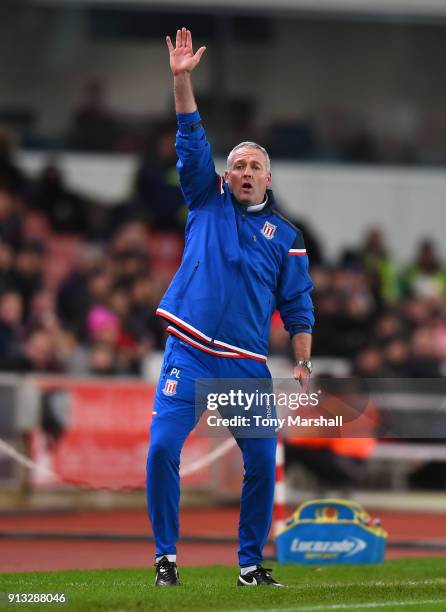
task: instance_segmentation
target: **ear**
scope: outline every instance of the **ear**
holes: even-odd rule
[[[267,178],[267,187],[270,188],[272,184],[272,176],[271,172],[269,172]]]
[[[228,182],[229,175],[229,171],[227,169],[224,173],[224,178],[225,182]]]

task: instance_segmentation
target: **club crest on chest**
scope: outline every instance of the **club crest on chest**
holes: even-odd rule
[[[269,240],[273,239],[276,231],[277,230],[277,226],[271,223],[267,222],[266,221],[261,231],[264,236]]]
[[[163,393],[166,395],[171,396],[175,394],[176,394],[177,385],[178,381],[177,380],[167,379],[164,386]]]

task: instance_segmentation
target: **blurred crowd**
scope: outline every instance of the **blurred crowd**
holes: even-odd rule
[[[435,377],[444,375],[446,360],[446,267],[437,254],[433,243],[427,240],[420,244],[412,262],[399,268],[392,259],[385,245],[383,232],[378,228],[371,228],[364,240],[364,244],[356,250],[346,250],[336,265],[317,265],[312,267],[312,275],[315,286],[313,298],[317,315],[313,338],[313,353],[315,357],[338,357],[348,360],[351,373],[361,377]],[[273,353],[280,353],[286,348],[286,342],[277,317],[271,335],[271,348]]]
[[[0,370],[6,371],[66,373],[76,375],[90,374],[101,375],[142,375],[143,361],[154,351],[162,348],[164,330],[154,312],[166,283],[152,274],[150,264],[149,235],[145,226],[136,222],[126,224],[114,234],[108,247],[80,242],[54,242],[49,236],[47,245],[42,241],[25,238],[16,249],[3,240],[0,245]],[[69,266],[63,265],[62,277],[58,283],[58,267],[54,267],[52,258],[70,256],[70,249],[74,255]],[[0,190],[0,211],[4,210],[5,194]]]
[[[6,132],[0,132],[0,371],[60,372],[76,375],[141,375],[152,352],[162,349],[165,338],[164,325],[153,313],[181,258],[185,212],[175,168],[174,126],[162,123],[153,134],[153,146],[142,155],[128,199],[118,207],[103,206],[70,189],[55,161],[51,160],[38,177],[31,179],[14,162],[11,152],[11,140]],[[367,377],[435,377],[443,374],[446,361],[446,266],[436,252],[435,245],[427,240],[418,246],[412,261],[401,267],[396,265],[386,246],[383,231],[373,227],[358,248],[345,250],[336,264],[325,262],[318,238],[302,219],[293,219],[304,231],[315,283],[314,298],[317,320],[314,332],[314,357],[335,357],[346,359],[352,373]],[[279,315],[274,314],[271,331],[271,354],[291,357],[290,345]]]
[[[362,377],[436,377],[441,375],[443,366],[446,361],[446,269],[436,252],[434,245],[428,240],[421,242],[412,262],[399,270],[387,252],[382,232],[375,228],[369,232],[362,247],[355,252],[349,251],[344,253],[338,266],[334,269],[320,268],[314,270],[313,274],[316,290],[314,295],[318,318],[314,341],[315,355],[335,355],[348,358],[352,363],[352,373]]]
[[[31,180],[13,163],[8,135],[3,132],[0,136],[0,370],[26,372],[62,372],[75,375],[141,375],[145,358],[149,358],[152,351],[162,349],[164,340],[164,328],[153,312],[181,258],[182,238],[177,231],[161,235],[156,225],[137,213],[141,206],[136,195],[133,202],[114,209],[101,206],[70,190],[56,165],[51,162],[35,180]]]

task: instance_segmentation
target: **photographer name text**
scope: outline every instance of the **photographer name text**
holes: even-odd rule
[[[337,415],[333,418],[328,418],[321,416],[310,418],[300,417],[300,415],[289,415],[283,418],[273,417],[264,417],[260,415],[246,416],[235,415],[229,418],[221,417],[214,414],[207,416],[207,424],[211,427],[264,427],[273,428],[277,430],[281,429],[286,426],[291,427],[343,427],[343,415]]]

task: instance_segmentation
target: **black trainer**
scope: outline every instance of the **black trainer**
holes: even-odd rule
[[[155,586],[176,586],[180,585],[179,576],[177,566],[175,562],[170,562],[165,555],[159,561],[155,563],[156,573]]]
[[[237,583],[237,586],[261,586],[282,587],[284,586],[273,579],[270,573],[272,570],[259,565],[256,569],[244,575],[239,575]]]

